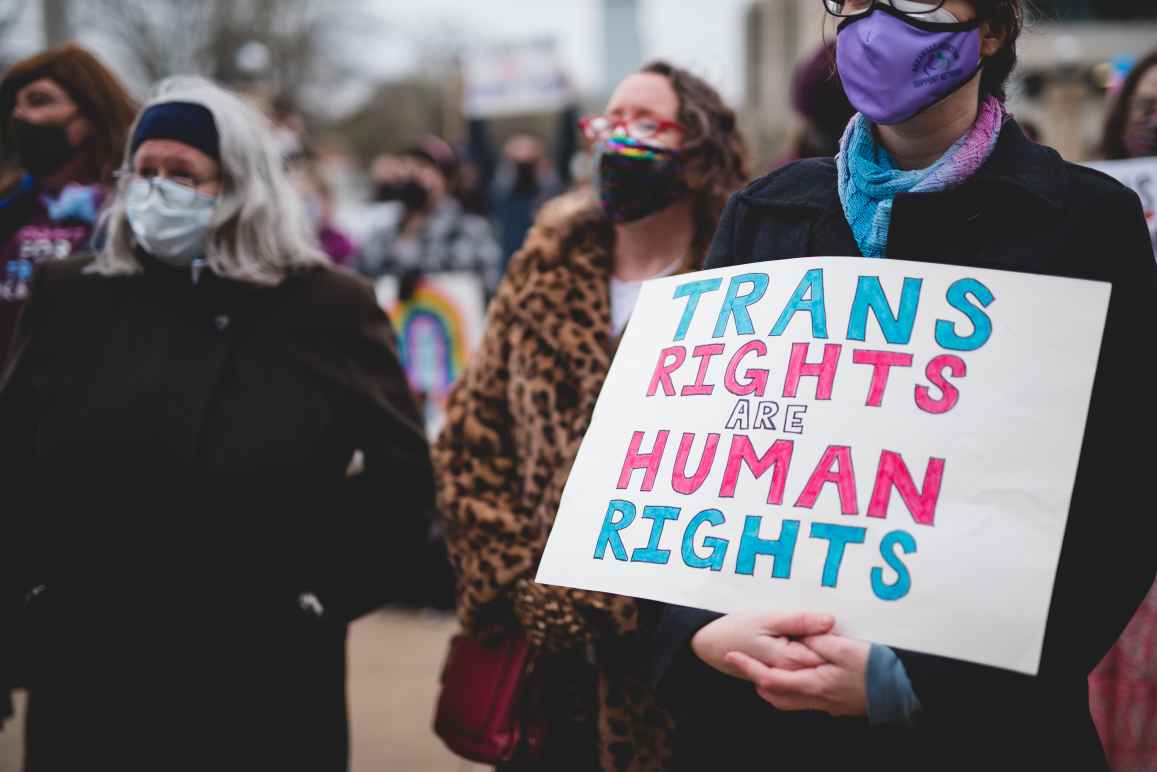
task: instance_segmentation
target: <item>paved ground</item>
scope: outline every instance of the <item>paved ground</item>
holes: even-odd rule
[[[458,759],[448,752],[430,730],[439,669],[455,622],[448,616],[396,611],[389,611],[365,617],[352,627],[349,646],[349,693],[351,724],[352,772],[481,772],[483,768]],[[0,772],[19,772],[20,732],[18,725],[9,725],[0,735]]]

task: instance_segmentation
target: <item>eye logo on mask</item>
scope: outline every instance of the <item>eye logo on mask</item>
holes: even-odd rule
[[[953,66],[954,61],[958,58],[958,53],[950,49],[938,48],[926,56],[922,55],[917,61],[917,67],[923,70],[924,74],[930,77],[938,75],[944,72]],[[922,61],[924,62],[923,67],[919,67]]]

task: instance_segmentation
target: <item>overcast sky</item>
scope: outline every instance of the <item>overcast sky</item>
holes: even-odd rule
[[[548,36],[557,40],[562,63],[583,93],[601,93],[604,77],[601,0],[359,0],[364,10],[381,17],[386,33],[381,40],[359,41],[341,54],[382,77],[400,77],[412,70],[418,47],[443,44],[444,36],[468,42],[511,42]],[[662,57],[694,71],[714,84],[733,104],[743,93],[742,38],[743,11],[753,0],[640,0],[640,60]],[[27,3],[25,22],[7,43],[14,53],[26,54],[38,49],[42,34],[37,3]]]
[[[547,35],[557,38],[563,62],[582,91],[598,91],[603,79],[601,0],[416,0],[410,1],[376,0],[384,19],[403,34],[414,29],[435,29],[445,24],[473,39],[502,42]],[[730,101],[738,100],[742,93],[743,66],[741,45],[743,12],[752,0],[640,0],[640,31],[643,59],[662,57],[689,68],[715,84]],[[402,66],[409,57],[403,50],[385,56],[394,58],[390,65]]]

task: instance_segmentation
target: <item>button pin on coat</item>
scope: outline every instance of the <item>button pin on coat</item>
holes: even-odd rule
[[[224,332],[230,324],[230,317],[225,314],[219,314],[214,317],[213,320],[214,325],[219,332]]]
[[[309,616],[316,619],[320,619],[324,614],[324,608],[317,596],[309,592],[299,594],[298,601],[299,608]]]

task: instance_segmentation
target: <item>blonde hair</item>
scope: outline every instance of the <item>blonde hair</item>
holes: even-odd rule
[[[318,247],[303,205],[289,181],[266,119],[237,95],[202,77],[177,76],[162,80],[143,109],[166,102],[186,102],[200,104],[212,113],[219,137],[221,178],[222,184],[206,241],[205,259],[210,270],[223,278],[274,286],[295,270],[330,264]],[[125,214],[125,188],[119,186],[102,222],[108,236],[90,269],[105,276],[138,273],[143,269],[136,253],[136,241]],[[123,163],[125,168],[132,166],[132,138],[140,118],[139,113],[130,130]]]

